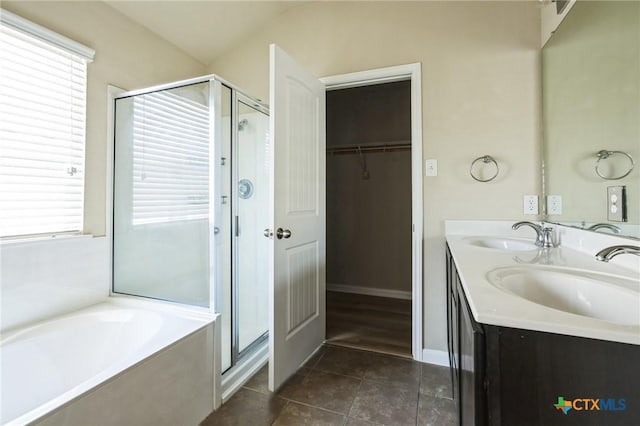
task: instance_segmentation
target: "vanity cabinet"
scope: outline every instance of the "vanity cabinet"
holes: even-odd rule
[[[461,425],[547,426],[560,425],[640,425],[640,346],[621,343],[478,323],[471,312],[451,251],[447,248],[447,300],[448,346],[454,397]],[[573,404],[566,414],[557,408],[560,398]]]

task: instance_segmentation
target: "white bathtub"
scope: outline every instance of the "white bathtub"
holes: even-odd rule
[[[105,302],[56,318],[4,334],[0,346],[0,424],[92,425],[197,424],[213,409],[214,375],[214,316],[207,313],[175,307],[167,304],[121,297],[111,297]]]

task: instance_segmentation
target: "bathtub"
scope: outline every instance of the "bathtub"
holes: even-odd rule
[[[213,410],[215,374],[214,361],[214,333],[215,317],[207,312],[182,308],[164,303],[124,297],[110,297],[104,302],[75,312],[3,334],[0,346],[0,425],[36,424],[43,425],[158,425],[167,424],[196,425]]]

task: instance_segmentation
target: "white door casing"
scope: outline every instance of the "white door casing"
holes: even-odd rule
[[[271,135],[270,148],[270,213],[272,226],[269,292],[269,389],[273,391],[279,388],[325,340],[325,267],[326,263],[325,242],[325,86],[273,43],[270,47],[270,123]],[[282,237],[278,238],[278,229]]]
[[[421,63],[413,63],[325,77],[321,79],[327,90],[341,89],[404,80],[411,80],[411,163],[412,185],[412,353],[414,360],[429,362],[442,365],[447,359],[446,352],[427,350],[423,350],[423,234],[423,188],[422,127],[422,90]]]

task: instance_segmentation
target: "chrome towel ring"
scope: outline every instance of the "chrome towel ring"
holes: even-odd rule
[[[492,156],[488,155],[484,155],[475,159],[471,164],[469,173],[474,180],[481,182],[488,182],[494,180],[498,176],[499,172],[499,167],[497,162]],[[495,166],[495,173],[490,177],[486,179],[483,179],[476,176],[473,171],[474,166],[478,161],[482,161],[482,163],[487,164],[493,163]]]
[[[597,154],[597,159],[595,169],[597,175],[601,178],[605,180],[618,180],[623,178],[629,175],[634,168],[635,164],[634,160],[631,155],[623,151],[618,151],[600,150]],[[619,154],[626,157],[629,161],[630,165],[627,171],[623,174],[619,176],[612,177],[603,175],[599,169],[601,160],[605,160],[614,155]]]

